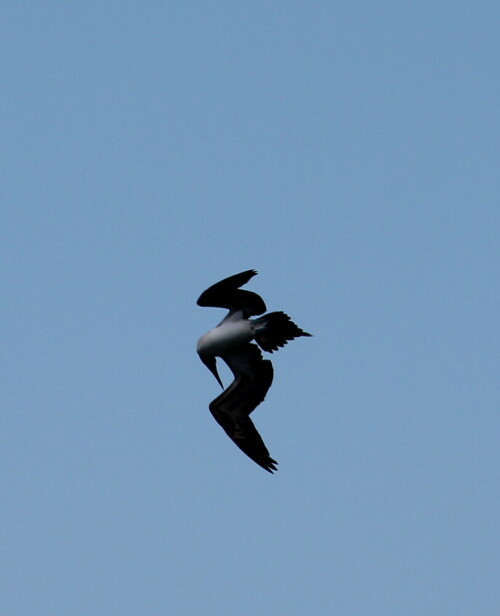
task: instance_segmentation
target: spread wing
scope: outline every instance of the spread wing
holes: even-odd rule
[[[268,450],[249,416],[252,412],[264,399],[272,383],[273,377],[273,368],[271,362],[263,359],[260,350],[256,345],[247,343],[231,353],[227,353],[221,358],[227,363],[235,378],[231,385],[209,405],[211,413],[227,434],[240,449],[261,467],[271,473],[277,470],[277,462],[271,458]]]
[[[266,310],[266,305],[259,295],[251,291],[243,290],[239,288],[247,283],[251,278],[258,273],[254,270],[248,270],[229,277],[213,285],[203,292],[197,300],[197,305],[204,307],[216,307],[225,308],[233,311],[242,309],[244,317],[263,314]]]

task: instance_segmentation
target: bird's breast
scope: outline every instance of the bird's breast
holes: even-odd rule
[[[233,349],[252,340],[253,336],[249,320],[240,320],[238,321],[223,321],[221,324],[205,334],[199,340],[197,346],[197,352],[200,353],[215,355],[221,355],[225,352]]]

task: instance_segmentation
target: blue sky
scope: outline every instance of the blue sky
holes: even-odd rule
[[[198,616],[291,616],[337,614],[344,616],[490,616],[499,612],[499,316],[500,284],[499,82],[498,3],[488,2],[387,2],[20,2],[4,4],[1,11],[1,159],[2,374],[1,513],[3,569],[2,613],[12,616]],[[281,470],[272,477],[241,454],[211,418],[207,404],[218,394],[217,383],[195,355],[196,339],[222,318],[221,310],[196,307],[199,292],[219,279],[252,267],[260,272],[249,287],[263,295],[270,310],[284,310],[315,338],[298,340],[273,356],[275,383],[253,418]]]

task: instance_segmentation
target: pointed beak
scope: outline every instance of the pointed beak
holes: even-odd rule
[[[216,360],[215,356],[207,355],[200,355],[200,359],[207,367],[214,376],[220,385],[223,390],[224,387],[217,370]]]

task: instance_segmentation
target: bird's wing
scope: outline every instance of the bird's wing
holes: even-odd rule
[[[273,368],[271,362],[263,359],[260,351],[256,345],[248,343],[230,353],[226,353],[222,358],[228,365],[235,377],[231,385],[210,404],[209,408],[215,419],[238,447],[255,462],[266,470],[272,473],[277,470],[277,462],[271,458],[269,452],[249,416],[252,411],[263,401],[272,383],[273,377]]]
[[[247,283],[251,278],[258,273],[254,270],[248,270],[229,277],[211,286],[201,294],[197,301],[197,306],[208,307],[217,307],[226,308],[232,311],[238,310],[242,310],[244,317],[263,314],[266,310],[266,305],[259,295],[251,291],[243,290],[239,288]]]

